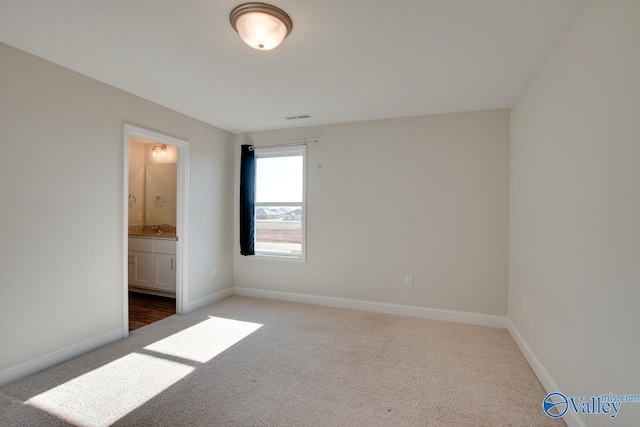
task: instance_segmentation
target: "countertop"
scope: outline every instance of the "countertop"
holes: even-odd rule
[[[129,232],[128,237],[142,238],[155,239],[166,240],[170,240],[177,241],[178,237],[173,233],[164,232],[162,233],[154,232],[141,231],[137,232]]]

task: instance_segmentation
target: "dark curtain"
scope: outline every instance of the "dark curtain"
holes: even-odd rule
[[[254,243],[255,241],[255,190],[256,162],[252,145],[242,145],[241,159],[240,196],[240,250],[242,255],[255,255]]]

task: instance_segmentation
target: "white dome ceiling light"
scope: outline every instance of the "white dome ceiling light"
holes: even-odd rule
[[[234,8],[230,15],[230,22],[233,27],[247,45],[257,50],[270,50],[276,48],[288,36],[292,29],[293,25],[291,18],[282,10],[274,6],[263,3],[245,3]]]

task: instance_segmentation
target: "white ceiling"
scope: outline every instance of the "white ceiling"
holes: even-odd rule
[[[275,0],[271,3],[285,10],[295,23],[291,34],[276,51],[259,52],[244,45],[229,24],[229,12],[244,0],[184,0],[176,1],[140,0],[1,0],[0,5],[0,41],[139,96],[234,133],[374,119],[511,107],[584,7],[586,0]],[[287,122],[283,117],[310,113],[314,118]]]

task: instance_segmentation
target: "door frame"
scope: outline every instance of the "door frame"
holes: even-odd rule
[[[176,138],[125,123],[124,128],[123,155],[123,171],[122,216],[123,220],[122,235],[122,274],[124,338],[129,335],[128,263],[128,205],[129,183],[129,143],[130,137],[137,137],[154,141],[161,143],[178,147],[177,172],[176,234],[178,237],[176,251],[176,313],[188,313],[188,291],[189,205],[189,141]]]

